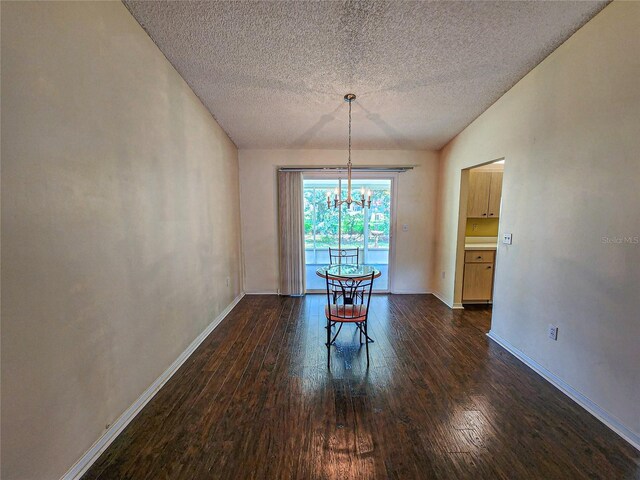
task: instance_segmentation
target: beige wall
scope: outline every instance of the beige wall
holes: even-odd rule
[[[120,2],[18,3],[2,2],[2,479],[58,479],[145,390],[240,292],[239,217],[237,149]]]
[[[338,150],[247,150],[241,149],[239,153],[240,167],[241,213],[242,221],[245,289],[247,293],[274,293],[278,288],[277,192],[276,187],[276,171],[278,166],[344,165],[346,161],[346,151]],[[394,292],[430,292],[432,267],[437,173],[437,154],[433,152],[415,151],[356,151],[351,154],[355,165],[418,165],[415,169],[398,175],[396,225],[408,224],[409,229],[406,233],[397,227],[395,235],[396,272],[393,286]]]
[[[506,157],[500,231],[513,233],[513,246],[498,246],[492,331],[597,404],[636,436],[640,435],[640,295],[640,244],[605,243],[602,237],[640,237],[640,2],[613,2],[574,35],[451,142],[442,152],[435,276],[435,289],[449,302],[453,301],[461,169],[502,157]],[[558,342],[547,339],[547,326],[551,323],[559,326]]]

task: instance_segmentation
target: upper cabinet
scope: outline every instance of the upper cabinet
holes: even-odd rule
[[[486,218],[488,213],[489,196],[491,180],[491,173],[485,172],[479,172],[469,171],[469,178],[468,199],[467,212],[467,217],[477,218],[475,217]]]
[[[489,193],[488,210],[488,217],[498,217],[500,213],[502,187],[503,173],[501,172],[491,172],[491,177]]]
[[[469,172],[469,185],[468,194],[467,217],[472,218],[495,218],[499,217],[502,187],[503,172],[485,172],[473,170]]]

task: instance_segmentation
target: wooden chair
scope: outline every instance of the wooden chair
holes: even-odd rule
[[[345,323],[354,323],[358,329],[360,334],[360,344],[364,343],[366,347],[367,367],[369,366],[369,347],[370,339],[367,328],[368,315],[374,277],[375,273],[362,278],[351,279],[331,277],[328,273],[324,275],[326,279],[327,303],[324,310],[327,321],[327,334],[328,366],[330,370],[331,348]],[[332,337],[332,330],[339,323],[339,328]],[[341,294],[335,295],[336,290]]]

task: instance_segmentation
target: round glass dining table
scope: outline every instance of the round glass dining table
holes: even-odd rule
[[[373,278],[377,278],[381,276],[381,271],[369,265],[341,264],[334,264],[332,265],[322,266],[316,270],[316,275],[324,278],[328,272],[329,277],[337,279],[357,279],[369,277],[373,274]]]

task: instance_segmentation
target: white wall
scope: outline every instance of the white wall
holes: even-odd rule
[[[2,479],[59,479],[105,431],[211,322],[240,293],[239,214],[237,149],[158,49],[120,2],[1,2],[2,125]]]
[[[499,245],[496,273],[492,331],[595,403],[628,430],[627,438],[640,436],[640,244],[603,243],[603,237],[640,237],[640,2],[613,2],[568,40],[444,148],[441,155],[441,175],[435,267],[435,289],[449,302],[453,301],[461,169],[502,157],[506,157],[500,231],[513,233],[513,246]],[[558,342],[547,339],[547,327],[550,322],[559,326]]]
[[[277,203],[276,172],[278,166],[346,165],[346,151],[338,150],[249,150],[241,149],[239,153],[243,256],[244,260],[244,285],[246,293],[273,293],[278,291],[278,274]],[[399,174],[397,189],[397,225],[408,224],[408,233],[398,228],[395,235],[396,247],[396,272],[394,284],[394,292],[430,292],[432,267],[437,174],[438,162],[436,153],[421,151],[352,151],[352,160],[355,165],[418,165],[414,170]]]

